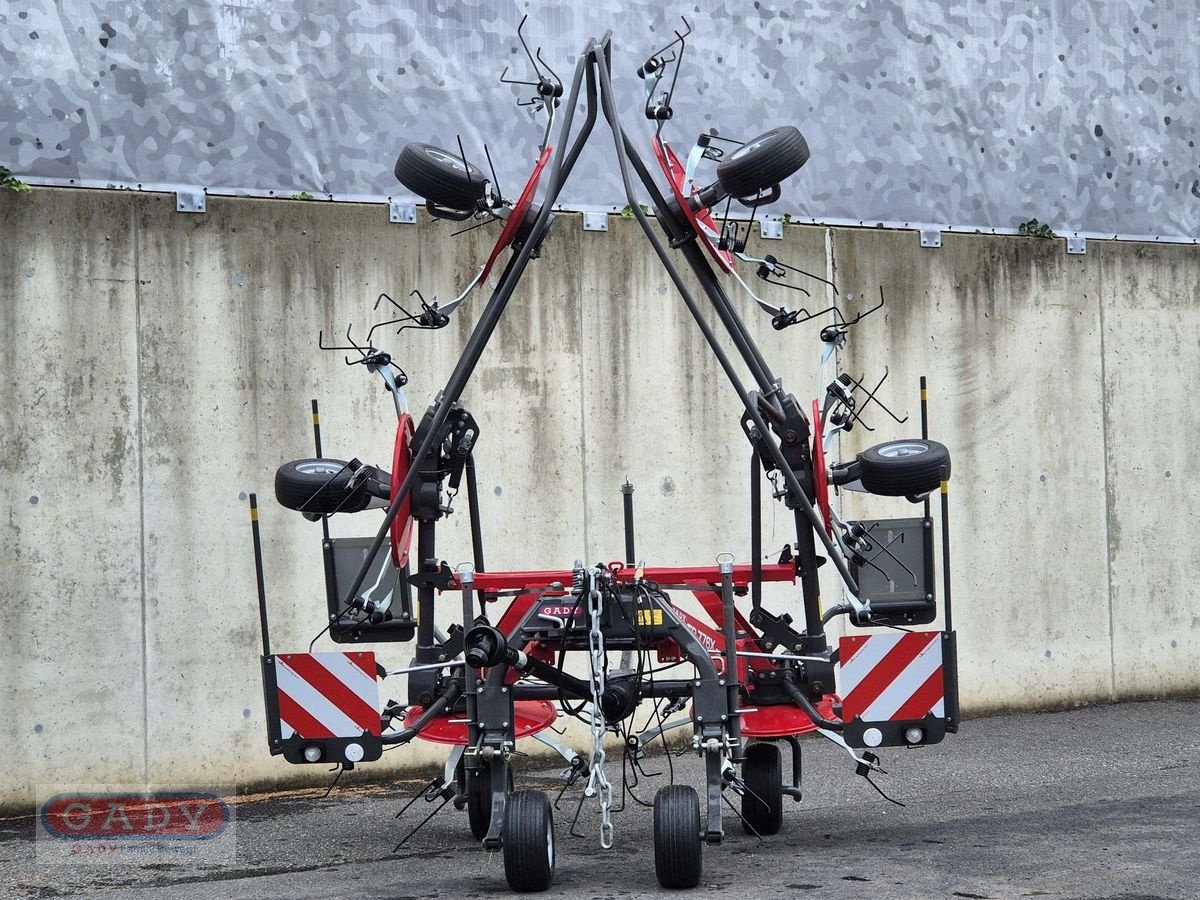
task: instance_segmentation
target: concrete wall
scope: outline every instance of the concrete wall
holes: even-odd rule
[[[314,775],[267,755],[257,657],[260,648],[245,493],[260,493],[274,646],[303,649],[325,618],[316,526],[275,505],[271,488],[276,465],[312,452],[308,399],[322,400],[326,455],[389,461],[391,406],[378,381],[316,347],[316,331],[365,333],[379,291],[454,294],[493,240],[481,230],[448,242],[449,222],[390,225],[381,206],[210,198],[206,215],[177,214],[170,196],[47,189],[0,198],[0,521],[6,560],[0,586],[0,734],[8,751],[0,805],[28,803],[37,782],[133,781],[275,783]],[[843,449],[915,432],[917,374],[930,375],[934,435],[952,447],[955,592],[966,709],[1043,706],[1197,690],[1200,619],[1189,609],[1186,576],[1200,557],[1188,527],[1199,489],[1185,424],[1195,420],[1200,257],[1195,248],[1091,243],[1086,256],[1068,258],[1057,240],[948,236],[941,250],[921,250],[914,233],[788,228],[776,255],[814,272],[835,265],[841,289],[866,294],[884,284],[890,304],[853,335],[841,363],[856,374],[891,368],[887,399],[915,415],[908,425],[853,432]],[[704,563],[725,549],[749,558],[747,451],[736,424],[741,408],[634,223],[613,217],[608,234],[585,232],[565,215],[521,286],[464,400],[483,426],[479,457],[489,567],[559,567],[622,555],[619,484],[636,484],[639,554],[654,564]],[[406,369],[415,413],[440,389],[485,298],[478,296],[441,332],[404,334],[384,342]],[[770,360],[799,397],[812,396],[818,347],[814,324],[779,333],[739,299]],[[464,510],[439,531],[441,555],[452,563],[470,557]],[[783,510],[767,506],[764,547],[773,551],[792,538]],[[384,768],[439,760],[439,750],[421,744],[385,757]],[[335,518],[334,534],[373,534],[378,518]],[[890,515],[889,501],[850,499],[848,513]],[[386,664],[404,662],[408,646],[381,645]],[[795,595],[775,592],[784,608],[798,613]]]

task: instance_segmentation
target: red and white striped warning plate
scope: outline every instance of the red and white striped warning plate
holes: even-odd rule
[[[274,659],[281,735],[285,740],[295,733],[306,739],[360,737],[364,731],[376,736],[382,734],[374,652],[351,652],[347,653],[279,654]]]
[[[921,719],[932,711],[938,717],[944,716],[944,682],[941,632],[911,632],[842,637],[839,644],[841,677],[840,682],[844,720],[848,722],[860,717],[867,722],[899,721]]]

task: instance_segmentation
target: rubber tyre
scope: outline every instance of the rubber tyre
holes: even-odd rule
[[[809,149],[805,138],[795,126],[784,126],[769,131],[746,143],[718,165],[716,174],[722,188],[735,198],[751,197],[778,184],[799,170],[809,159]]]
[[[554,831],[552,809],[548,796],[542,791],[524,790],[511,794],[505,807],[503,842],[503,855],[506,880],[513,891],[526,893],[545,891],[552,885],[555,863]]]
[[[773,743],[759,742],[748,746],[742,768],[742,777],[747,789],[742,801],[743,827],[747,834],[769,835],[778,833],[782,827],[783,811],[782,772],[782,759],[779,747]]]
[[[467,161],[465,170],[463,159],[456,153],[427,144],[414,142],[406,145],[399,156],[394,169],[395,176],[406,188],[438,206],[453,210],[474,210],[484,198],[487,181],[480,169]]]
[[[659,789],[654,801],[654,848],[656,877],[661,886],[670,889],[693,888],[699,884],[702,873],[702,847],[699,798],[694,788],[684,785],[670,785]]]
[[[366,509],[376,499],[367,480],[358,483],[352,491],[347,492],[347,484],[353,474],[345,461],[334,459],[301,459],[286,463],[277,469],[275,481],[276,500],[286,508],[308,513],[323,514],[338,512],[356,512]],[[378,482],[375,486],[379,491],[390,490],[391,474],[379,472],[377,477],[368,480]],[[388,496],[385,492],[377,497]],[[383,506],[387,503],[376,503]]]
[[[883,496],[911,496],[920,495],[937,489],[943,480],[949,480],[951,464],[949,451],[945,446],[935,441],[920,439],[889,441],[868,449],[857,455],[862,485],[868,492]]]

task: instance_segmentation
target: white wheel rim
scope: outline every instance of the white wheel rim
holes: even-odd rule
[[[449,165],[457,171],[466,172],[466,169],[461,159],[450,155],[435,148],[426,148],[426,153],[430,158],[442,163]]]
[[[774,136],[775,132],[771,132],[762,136],[749,144],[744,145],[736,151],[731,157],[731,159],[738,158],[750,152],[763,144],[769,139]]]
[[[295,466],[296,470],[301,474],[312,475],[332,476],[341,472],[346,467],[339,465],[335,465],[322,461],[301,463]]]
[[[928,445],[920,442],[901,442],[892,444],[878,450],[880,456],[890,459],[905,458],[919,455],[928,451]]]

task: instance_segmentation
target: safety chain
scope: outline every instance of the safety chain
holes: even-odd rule
[[[586,572],[586,580],[579,586],[588,590],[589,640],[592,704],[591,719],[592,749],[588,782],[584,792],[587,797],[599,797],[602,819],[600,831],[600,845],[602,849],[610,849],[613,845],[613,827],[611,818],[612,790],[604,770],[606,758],[604,743],[606,729],[601,701],[606,689],[605,669],[606,657],[604,638],[600,628],[602,609],[602,599],[598,582],[602,570],[593,567]],[[576,584],[580,582],[577,571]]]

